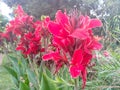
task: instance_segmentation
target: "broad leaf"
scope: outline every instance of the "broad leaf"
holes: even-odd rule
[[[19,76],[20,76],[20,69],[18,63],[18,59],[16,57],[12,56],[9,55],[9,58],[12,63],[13,66],[15,71],[16,71]]]
[[[20,86],[19,90],[30,90],[29,86],[22,82],[20,82]]]
[[[33,84],[33,86],[37,88],[38,86],[36,85],[38,85],[35,73],[29,69],[27,69],[27,74],[29,81],[29,82]]]
[[[10,75],[11,73],[12,79],[16,85],[17,87],[18,85],[18,78],[17,74],[12,67],[4,66],[4,67],[9,73]]]
[[[40,90],[58,90],[58,89],[55,83],[54,82],[54,81],[44,74],[43,75],[41,83],[41,87]]]

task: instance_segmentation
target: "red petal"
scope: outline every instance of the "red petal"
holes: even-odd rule
[[[96,42],[95,40],[93,49],[96,50],[100,50],[102,47],[101,42],[100,44],[97,40]]]
[[[102,22],[98,19],[91,19],[90,23],[89,24],[89,28],[101,27],[102,26]]]
[[[63,65],[63,63],[61,62],[57,62],[56,65],[56,69],[54,73],[55,74],[60,70]]]
[[[82,83],[82,89],[84,90],[84,89],[86,85],[87,73],[86,67],[81,73]]]
[[[101,42],[100,44],[97,40],[93,40],[91,44],[90,44],[88,48],[92,49],[93,50],[100,50],[102,47]]]
[[[80,64],[83,58],[82,50],[80,49],[79,49],[75,51],[72,58],[71,63],[73,65]]]
[[[41,48],[40,52],[45,52],[45,48]]]
[[[91,60],[92,58],[92,54],[84,53],[83,62],[82,60],[81,64],[87,66]]]
[[[81,75],[79,74],[86,68],[82,65],[79,64],[77,65],[70,66],[70,69],[69,70],[72,77],[72,78],[76,78]]]
[[[58,52],[54,52],[47,54],[43,55],[43,57],[42,57],[44,61],[50,60],[59,61],[57,60],[61,59],[61,57]]]
[[[22,6],[18,5],[16,11],[15,9],[15,13],[19,16],[21,16],[25,14],[24,9],[23,11]]]
[[[50,33],[51,33],[56,36],[59,36],[60,34],[61,26],[58,24],[54,22],[50,22],[48,26]]]
[[[34,35],[30,32],[28,33],[27,33],[24,35],[27,40],[31,40],[31,39],[33,36]]]
[[[8,39],[10,38],[10,33],[8,32],[4,32],[6,33],[2,33],[2,37]]]
[[[89,37],[89,35],[88,30],[84,29],[76,29],[70,36],[74,37],[75,38],[81,39],[85,39]]]
[[[63,11],[59,10],[58,10],[56,14],[56,19],[60,24],[67,25],[69,20],[68,21],[68,16],[65,14],[61,12]]]
[[[77,78],[80,74],[80,70],[78,66],[71,66],[69,70],[72,77],[73,78]]]
[[[19,46],[15,49],[18,50],[25,51],[26,50],[23,46]]]
[[[62,38],[54,37],[53,39],[53,43],[58,45],[59,46],[65,51],[67,52],[68,50],[64,42],[62,42],[66,39]]]

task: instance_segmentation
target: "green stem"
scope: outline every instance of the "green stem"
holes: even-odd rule
[[[75,82],[74,90],[79,90],[79,84],[77,83],[79,83],[77,79],[74,80]]]

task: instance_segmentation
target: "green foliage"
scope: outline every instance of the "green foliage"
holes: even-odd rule
[[[104,35],[104,39],[102,41],[105,49],[113,48],[112,49],[114,50],[118,48],[119,48],[120,40],[120,15],[116,15],[114,16],[113,16],[107,20],[106,21],[104,24],[103,28],[104,32],[103,30]]]
[[[10,90],[10,87],[13,88],[15,87],[10,77],[10,75],[1,64],[0,66],[0,90]]]
[[[41,82],[41,89],[39,90],[58,90],[56,85],[53,80],[52,80],[48,77],[46,76],[48,75],[43,74]]]
[[[27,69],[26,73],[27,72],[28,79],[30,83],[32,86],[33,87],[39,87],[39,83],[38,85],[37,80],[35,73],[36,72],[34,72],[28,68]],[[35,90],[37,89],[32,89]]]
[[[10,74],[15,85],[16,86],[15,89],[24,90],[72,90],[73,85],[74,87],[74,82],[72,81],[71,80],[70,74],[69,77],[70,78],[67,78],[68,74],[69,73],[66,73],[66,70],[65,68],[64,71],[59,71],[61,72],[59,73],[57,74],[59,75],[53,76],[52,73],[45,67],[44,63],[41,63],[40,67],[38,66],[33,62],[29,60],[24,58],[21,54],[15,53],[17,54],[10,54],[6,56],[9,58],[5,58],[9,60],[10,60],[10,64],[8,65],[4,65],[4,67],[8,72]],[[63,74],[65,75],[59,74],[62,72],[63,72],[66,74]],[[61,75],[63,76],[61,77],[60,77]],[[67,80],[64,80],[65,79]]]
[[[9,59],[11,62],[12,67],[8,65],[4,67],[6,68],[6,70],[10,73],[15,84],[16,85],[15,90],[52,90],[73,90],[74,83],[73,79],[71,79],[70,75],[69,75],[67,70],[65,67],[61,69],[61,70],[57,75],[53,76],[51,72],[46,68],[44,66],[44,62],[41,63],[40,67],[36,67],[32,61],[32,67],[31,69],[29,62],[28,64],[28,60],[24,59],[24,57],[19,54],[15,55],[16,54],[11,54],[10,56],[9,54]],[[90,71],[91,70],[88,70],[89,74],[88,75],[88,80],[87,85],[85,90],[109,90],[107,89],[115,90],[119,90],[120,82],[120,80],[117,78],[120,78],[120,74],[119,70],[120,64],[120,54],[119,49],[120,51],[119,47],[116,51],[109,50],[109,52],[111,52],[109,57],[105,57],[102,53],[103,52],[99,53],[97,51],[97,56],[100,58],[97,58],[96,65],[93,70],[92,72],[93,72],[92,76],[95,78],[91,79],[90,75],[89,77]],[[79,79],[79,85],[81,88],[81,79]],[[17,67],[14,67],[15,66]]]
[[[4,66],[4,67],[12,76],[12,78],[15,84],[18,86],[18,79],[17,74],[12,67]]]
[[[7,22],[8,22],[8,18],[4,16],[0,13],[0,31],[4,31],[4,28]]]
[[[20,90],[24,90],[22,89],[19,88],[28,88],[26,87],[28,86],[24,86],[26,85],[29,85],[29,82],[27,77],[26,72],[24,67],[27,67],[23,65],[25,65],[25,63],[24,62],[20,62],[23,60],[19,60],[18,57],[14,57],[14,55],[9,55],[8,58],[10,60],[11,64],[11,66],[7,66],[7,65],[4,66],[5,68],[9,73],[10,75],[11,73],[12,79],[13,81],[16,86],[16,89],[18,89],[18,87]],[[24,82],[26,84],[24,85],[24,84],[21,82]]]
[[[97,60],[97,64],[94,68],[96,71],[94,78],[95,79],[89,80],[88,79],[86,90],[118,90],[120,89],[119,85],[120,87],[120,79],[119,81],[120,75],[120,71],[119,73],[120,67],[119,69],[120,65],[120,55],[119,51],[109,51],[111,52],[109,57],[105,57],[100,53],[97,54],[101,57],[98,59]]]
[[[29,86],[22,82],[20,82],[20,86],[19,90],[30,90]]]

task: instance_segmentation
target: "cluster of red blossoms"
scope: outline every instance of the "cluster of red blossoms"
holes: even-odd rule
[[[101,21],[97,19],[90,19],[90,17],[86,16],[81,16],[83,15],[78,16],[73,14],[73,15],[70,16],[65,13],[63,13],[59,10],[58,12],[57,10],[56,16],[54,21],[49,21],[48,28],[49,31],[52,35],[52,43],[55,47],[56,49],[43,56],[43,60],[45,61],[47,60],[51,60],[55,61],[56,65],[57,72],[63,65],[67,65],[70,73],[73,78],[81,77],[83,81],[83,88],[84,88],[86,81],[87,71],[86,69],[92,58],[92,52],[95,50],[99,50],[103,47],[102,46],[98,41],[97,39],[93,34],[92,29],[96,27],[101,27],[102,25]]]
[[[42,57],[44,61],[53,60],[56,66],[56,68],[55,73],[59,71],[59,69],[63,67],[65,65],[68,67],[70,74],[72,77],[73,78],[81,77],[83,81],[83,89],[86,83],[87,71],[87,67],[90,62],[92,59],[93,54],[92,54],[94,50],[99,50],[103,47],[102,46],[94,35],[92,31],[92,29],[97,27],[101,27],[102,25],[101,21],[97,19],[90,19],[90,17],[88,16],[78,15],[74,14],[74,13],[70,15],[66,14],[66,11],[64,14],[62,11],[58,10],[55,17],[55,20],[50,20],[50,18],[48,17],[42,21],[37,21],[33,20],[33,17],[26,14],[20,6],[19,5],[16,11],[16,16],[14,20],[10,21],[6,28],[6,33],[11,33],[16,37],[17,37],[18,44],[16,49],[19,50],[21,50],[23,54],[28,55],[32,54],[37,55],[38,53],[42,53]],[[43,48],[45,49],[43,52]]]
[[[13,40],[13,41],[17,43],[16,51],[17,50],[21,50],[23,54],[27,55],[31,55],[39,53],[39,52],[41,49],[41,39],[40,30],[42,30],[38,27],[41,27],[41,22],[37,21],[35,22],[33,17],[26,14],[23,10],[21,6],[19,5],[15,11],[15,18],[9,22],[6,26],[6,31],[2,33],[2,37],[9,41]]]

